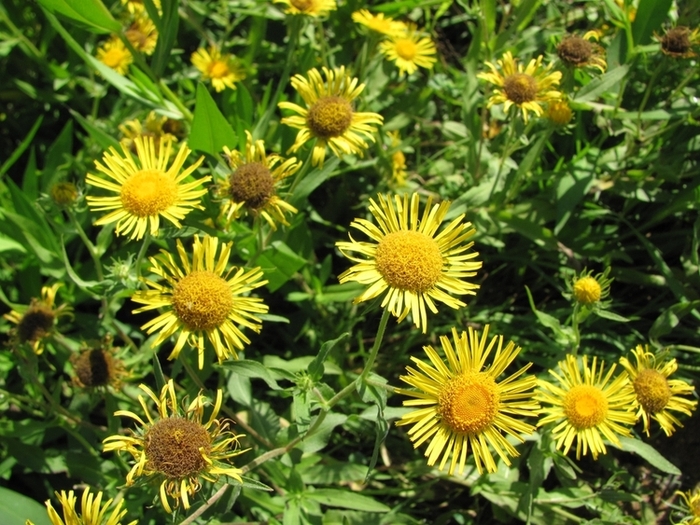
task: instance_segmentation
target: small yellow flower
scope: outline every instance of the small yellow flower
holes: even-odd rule
[[[67,303],[55,308],[55,300],[57,291],[63,283],[56,283],[51,286],[44,286],[41,290],[41,299],[33,298],[28,306],[11,311],[2,317],[17,325],[12,332],[14,341],[20,344],[29,343],[35,353],[39,355],[43,352],[45,339],[49,337],[53,331],[57,319],[64,316],[71,316],[72,309]]]
[[[52,185],[49,191],[49,194],[54,203],[58,206],[64,208],[72,206],[78,200],[80,193],[77,187],[74,183],[67,181],[60,181]]]
[[[210,80],[214,88],[217,92],[223,91],[227,87],[232,89],[236,89],[235,83],[243,80],[246,76],[245,72],[234,55],[228,54],[222,54],[218,48],[212,46],[208,50],[201,48],[194,52],[191,57],[192,64],[201,72],[204,80]]]
[[[676,58],[688,58],[697,56],[692,47],[700,45],[700,29],[696,28],[692,30],[684,26],[679,26],[669,29],[662,37],[655,33],[655,38],[661,45],[661,49],[664,54]]]
[[[373,31],[390,36],[397,36],[406,31],[406,25],[402,22],[396,21],[389,17],[385,17],[384,13],[379,13],[374,15],[366,9],[362,9],[352,13],[352,17],[353,21],[366,27]]]
[[[575,301],[582,305],[590,307],[600,302],[604,299],[609,296],[612,279],[607,278],[610,269],[609,267],[602,273],[592,276],[592,271],[583,270],[579,275],[574,277],[572,284],[573,297]]]
[[[159,116],[152,110],[148,115],[144,123],[137,119],[129,120],[118,126],[122,136],[120,143],[123,147],[128,149],[133,153],[137,153],[134,139],[138,137],[146,138],[151,136],[155,142],[156,154],[159,154],[160,150],[161,142],[169,141],[174,144],[178,142],[178,133],[181,127],[180,122],[164,116]],[[174,153],[173,149],[170,154]]]
[[[401,74],[411,74],[418,70],[419,66],[427,69],[431,69],[436,61],[436,49],[435,45],[431,39],[427,37],[421,37],[415,24],[407,24],[403,32],[390,36],[389,39],[384,41],[379,44],[379,50],[383,54],[390,60],[395,62]]]
[[[121,0],[121,4],[126,7],[130,14],[134,15],[138,15],[146,12],[146,9],[143,0]],[[161,10],[161,0],[154,0],[153,2],[160,13]]]
[[[639,406],[637,416],[643,419],[645,435],[649,436],[650,420],[654,420],[658,422],[667,436],[671,436],[675,430],[674,425],[678,427],[684,426],[680,422],[670,411],[677,412],[690,416],[697,406],[697,401],[679,397],[692,395],[695,389],[685,381],[678,379],[669,379],[670,375],[677,371],[678,366],[675,358],[665,361],[659,356],[649,352],[648,346],[637,345],[632,351],[637,364],[633,364],[625,357],[620,358],[620,363],[625,369],[629,373]]]
[[[137,151],[138,165],[128,149],[122,146],[122,156],[113,147],[103,155],[103,164],[95,160],[96,169],[112,180],[107,180],[92,174],[87,174],[86,183],[118,194],[110,197],[85,197],[92,211],[113,211],[94,222],[98,226],[116,222],[116,233],[128,235],[131,240],[142,238],[148,229],[151,235],[158,235],[161,217],[168,220],[177,228],[182,228],[180,221],[194,208],[203,209],[199,203],[201,196],[207,193],[207,189],[197,189],[212,177],[207,176],[190,182],[184,182],[203,161],[204,156],[183,171],[183,166],[191,150],[183,143],[170,168],[166,168],[171,151],[171,140],[165,139],[157,153],[153,137],[136,137],[134,141]]]
[[[604,375],[604,363],[598,364],[597,357],[593,357],[592,363],[589,368],[587,356],[583,356],[581,366],[575,356],[567,355],[566,360],[559,363],[560,373],[550,370],[550,374],[558,381],[556,385],[543,380],[539,381],[540,390],[536,398],[543,404],[542,413],[546,415],[539,421],[538,427],[551,423],[555,425],[552,430],[557,449],[564,448],[563,453],[567,455],[575,439],[577,460],[590,451],[595,460],[599,454],[606,454],[606,447],[602,437],[619,446],[620,442],[618,436],[631,437],[630,427],[636,422],[636,399],[627,373],[623,371],[613,379],[613,374],[617,365],[612,365],[608,373]]]
[[[401,142],[399,131],[397,130],[388,132],[391,147],[394,151],[391,155],[392,179],[393,184],[398,187],[404,186],[406,182],[406,161],[404,153],[400,150]]]
[[[527,122],[530,111],[539,117],[543,115],[543,109],[540,103],[547,103],[561,98],[561,93],[553,88],[559,85],[561,77],[561,72],[551,70],[554,65],[542,66],[543,56],[531,60],[525,68],[522,64],[517,64],[509,50],[495,65],[490,62],[485,63],[492,71],[479,73],[477,77],[493,84],[498,87],[488,101],[487,107],[503,103],[505,113],[515,104],[522,112],[524,121]]]
[[[561,61],[567,66],[578,68],[589,67],[596,68],[602,73],[606,72],[607,64],[605,54],[605,50],[598,44],[590,41],[591,38],[597,40],[599,34],[595,31],[589,31],[582,37],[571,35],[566,36],[557,46],[557,53]]]
[[[354,111],[352,103],[364,89],[364,84],[358,84],[359,80],[347,74],[344,67],[330,70],[324,67],[323,72],[326,78],[325,83],[317,69],[311,69],[307,74],[309,78],[296,74],[291,81],[292,87],[298,92],[306,104],[306,108],[290,102],[279,102],[278,107],[294,111],[298,115],[282,118],[281,123],[300,130],[289,152],[295,152],[311,139],[315,139],[312,155],[312,166],[323,166],[327,145],[339,158],[344,154],[362,154],[364,149],[368,147],[367,141],[374,141],[373,134],[376,130],[376,126],[382,124],[384,118],[375,113]]]
[[[168,498],[174,498],[176,508],[181,501],[185,510],[190,508],[190,499],[201,487],[200,478],[214,484],[222,474],[242,484],[241,470],[223,462],[243,452],[237,449],[240,436],[228,430],[229,423],[216,419],[222,405],[223,395],[221,389],[217,390],[214,407],[208,421],[204,423],[204,407],[209,403],[201,393],[190,403],[178,404],[172,379],[162,387],[159,397],[146,385],[139,386],[156,405],[157,414],[153,415],[149,409],[143,396],[139,395],[138,399],[148,421],[131,411],[123,410],[115,412],[116,416],[131,417],[140,427],[130,436],[117,435],[108,437],[104,440],[104,452],[123,451],[130,453],[135,461],[126,478],[127,485],[132,485],[135,479],[143,476],[150,481],[160,482],[160,499],[165,510],[170,514],[173,509]]]
[[[569,104],[566,100],[562,99],[563,100],[555,100],[547,104],[546,118],[556,126],[564,126],[572,120],[573,114],[572,110]]]
[[[62,507],[63,520],[53,507],[50,499],[45,502],[49,519],[53,525],[121,525],[121,519],[126,515],[127,510],[122,508],[124,501],[120,500],[114,507],[108,517],[107,514],[108,510],[114,499],[109,499],[102,505],[103,492],[99,491],[95,496],[87,487],[83,493],[81,500],[81,514],[75,509],[77,499],[72,489],[67,493],[63,491],[55,493]],[[139,521],[134,520],[127,525],[136,525]],[[27,520],[26,525],[35,525],[31,521]]]
[[[683,525],[700,525],[700,491],[696,489],[697,490],[684,492],[676,491],[675,494],[681,497],[688,508],[687,512],[690,513],[679,523]]]
[[[325,16],[337,8],[336,0],[273,0],[277,3],[285,4],[288,8],[284,11],[288,14],[295,15],[301,14],[316,17]]]
[[[116,71],[121,75],[125,75],[128,70],[129,65],[133,62],[133,57],[124,44],[117,36],[113,36],[98,48],[96,58],[105,65]]]
[[[145,14],[141,14],[135,18],[133,22],[125,32],[126,37],[135,49],[147,55],[151,55],[154,51],[157,43],[158,33],[155,25],[151,19]]]

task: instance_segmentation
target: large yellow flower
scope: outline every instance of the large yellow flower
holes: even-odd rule
[[[682,395],[692,395],[695,389],[683,380],[667,378],[679,368],[675,358],[665,361],[659,356],[655,355],[649,351],[648,346],[637,345],[635,349],[631,350],[637,364],[633,364],[625,357],[620,358],[620,363],[629,373],[639,406],[637,416],[642,417],[645,434],[649,437],[650,419],[657,421],[667,436],[671,436],[675,430],[674,425],[680,427],[684,426],[680,422],[670,411],[677,412],[690,416],[697,406],[697,401],[683,398]]]
[[[182,227],[180,221],[194,208],[204,209],[198,203],[201,196],[207,193],[207,189],[199,189],[203,183],[212,178],[208,176],[186,183],[182,183],[203,162],[204,156],[182,172],[182,168],[191,150],[183,143],[171,167],[167,168],[172,144],[170,139],[163,140],[157,152],[152,137],[138,137],[133,140],[137,150],[138,164],[128,149],[122,146],[123,156],[112,147],[103,157],[103,164],[96,160],[95,164],[97,169],[115,182],[109,181],[89,173],[86,179],[87,183],[118,194],[110,197],[86,197],[89,207],[94,211],[115,210],[96,221],[95,225],[104,225],[117,222],[116,233],[129,235],[130,239],[141,239],[148,229],[151,235],[157,235],[160,224],[160,217],[167,219],[178,228]]]
[[[561,99],[561,93],[553,88],[558,86],[562,75],[557,71],[551,71],[552,63],[545,67],[542,66],[543,56],[531,60],[525,69],[522,64],[517,64],[509,50],[504,55],[502,59],[498,60],[496,65],[486,61],[486,64],[492,71],[480,73],[476,76],[499,87],[488,100],[488,107],[503,103],[505,113],[513,105],[519,107],[523,114],[523,120],[527,123],[529,112],[533,113],[537,116],[541,116],[544,111],[540,103]]]
[[[214,88],[217,92],[223,91],[227,87],[232,89],[236,89],[235,83],[243,80],[246,76],[245,71],[236,58],[230,54],[222,54],[218,48],[211,46],[208,52],[205,48],[200,48],[192,54],[191,59],[192,64],[202,73],[202,77],[206,80],[210,80]]]
[[[496,471],[496,465],[490,449],[494,450],[507,466],[511,464],[509,457],[516,457],[520,454],[506,438],[505,433],[523,442],[523,435],[530,435],[536,427],[512,416],[537,417],[539,405],[532,397],[532,392],[538,381],[532,374],[521,377],[533,363],[529,363],[510,376],[498,382],[498,378],[515,359],[521,350],[511,341],[503,348],[503,336],[493,336],[487,347],[489,325],[485,325],[482,336],[472,328],[458,336],[457,329],[452,329],[454,348],[447,336],[441,336],[440,340],[446,357],[447,364],[430,345],[423,347],[433,366],[415,357],[410,357],[419,369],[407,367],[408,375],[399,378],[418,390],[396,389],[398,393],[415,398],[403,402],[404,406],[422,407],[403,416],[397,425],[414,425],[408,432],[415,448],[430,439],[430,443],[425,454],[431,467],[442,456],[438,469],[443,470],[450,457],[449,474],[459,465],[459,473],[463,471],[470,447],[479,473]],[[486,362],[493,349],[497,350],[491,364],[487,366]]]
[[[63,520],[53,507],[50,500],[45,501],[47,512],[52,525],[121,525],[121,520],[128,511],[122,508],[124,501],[120,500],[114,507],[108,517],[108,509],[113,500],[109,499],[102,505],[103,492],[99,491],[95,496],[87,487],[83,493],[81,500],[81,514],[75,509],[77,499],[72,489],[67,493],[63,491],[55,493],[62,506]],[[134,520],[127,525],[136,525],[139,520]],[[27,519],[27,525],[35,525],[31,521]]]
[[[688,508],[688,515],[685,516],[679,525],[700,525],[700,491],[697,490],[684,492],[676,491],[675,495],[680,495],[684,502]]]
[[[374,15],[366,9],[361,9],[352,13],[352,17],[353,21],[362,25],[376,32],[391,36],[399,35],[405,31],[406,25],[402,22],[393,20],[392,18],[388,17],[381,13]]]
[[[559,381],[557,386],[541,379],[538,398],[543,404],[542,412],[547,415],[539,421],[538,427],[552,422],[556,425],[552,430],[557,449],[564,447],[563,453],[567,454],[576,439],[576,456],[578,460],[582,455],[586,455],[589,449],[594,459],[607,452],[602,437],[619,446],[618,435],[627,437],[631,435],[630,428],[636,421],[635,411],[636,407],[635,395],[626,372],[619,374],[613,379],[616,364],[611,365],[609,372],[604,376],[604,363],[598,367],[597,358],[593,356],[592,365],[588,366],[587,356],[582,356],[582,368],[574,355],[567,355],[566,360],[559,363],[560,373],[550,370],[550,374]]]
[[[261,299],[244,296],[254,289],[266,284],[261,269],[227,268],[233,242],[223,244],[217,260],[218,238],[206,235],[202,242],[197,235],[194,239],[192,263],[179,238],[177,241],[177,250],[180,260],[179,267],[170,251],[161,250],[161,255],[149,258],[152,272],[165,280],[163,284],[147,279],[143,280],[150,290],[136,292],[131,300],[146,305],[133,311],[137,313],[163,308],[167,311],[140,327],[150,334],[159,330],[158,338],[151,344],[158,346],[175,333],[179,334],[169,359],[176,358],[187,341],[199,351],[199,369],[203,368],[205,334],[213,346],[220,363],[228,358],[238,358],[235,348],[242,349],[251,342],[236,325],[242,325],[256,332],[261,330],[261,322],[257,315],[266,313],[268,308]]]
[[[434,313],[438,313],[434,302],[441,302],[452,308],[465,307],[465,303],[448,294],[474,295],[480,285],[463,280],[474,276],[483,263],[474,260],[479,254],[470,250],[474,242],[465,242],[476,233],[470,222],[463,222],[464,214],[454,219],[437,235],[437,231],[449,209],[449,200],[433,205],[430,197],[422,215],[419,211],[419,195],[415,192],[409,200],[409,195],[379,196],[379,204],[370,198],[369,210],[378,222],[378,226],[365,219],[355,219],[350,225],[370,237],[372,242],[358,242],[350,236],[351,242],[337,242],[336,245],[347,258],[357,263],[339,276],[340,283],[355,281],[369,286],[354,302],[368,301],[386,292],[381,304],[401,321],[411,312],[415,326],[426,332],[427,322],[426,306]],[[354,256],[353,251],[361,256]]]
[[[71,316],[72,308],[65,303],[55,308],[55,300],[57,291],[63,284],[56,282],[53,286],[42,286],[40,299],[33,298],[28,306],[11,311],[2,317],[17,325],[12,331],[13,339],[20,344],[29,343],[36,355],[42,354],[44,347],[44,340],[51,335],[57,319],[63,316]]]
[[[146,385],[139,386],[156,405],[157,414],[153,416],[142,395],[137,396],[148,422],[132,411],[118,410],[114,415],[130,417],[141,426],[130,436],[117,435],[108,437],[104,440],[104,451],[125,451],[131,454],[135,462],[126,478],[127,485],[133,484],[136,478],[143,476],[150,481],[160,482],[160,497],[162,505],[169,514],[173,510],[168,497],[174,498],[176,507],[182,502],[184,508],[189,510],[191,497],[201,488],[200,479],[215,483],[222,474],[242,483],[241,470],[222,462],[243,452],[237,448],[240,436],[228,430],[228,423],[216,419],[222,404],[222,391],[218,388],[213,409],[208,421],[204,423],[204,407],[209,403],[201,393],[190,404],[178,404],[172,379],[162,387],[159,397]]]
[[[233,171],[218,188],[218,195],[228,200],[224,210],[228,219],[239,217],[244,210],[255,216],[261,215],[272,228],[276,229],[276,222],[288,225],[284,213],[296,213],[297,209],[279,197],[277,191],[283,180],[297,172],[303,164],[294,157],[287,159],[275,154],[266,155],[264,140],[254,141],[250,133],[245,131],[247,139],[243,154],[224,147],[224,153]]]
[[[419,66],[427,69],[431,69],[436,61],[436,46],[430,38],[421,36],[415,24],[408,24],[402,32],[392,35],[389,39],[384,41],[379,44],[379,49],[389,60],[394,61],[400,72],[410,74],[414,73]]]
[[[368,112],[355,112],[352,106],[352,101],[359,96],[364,88],[364,84],[358,84],[358,79],[350,77],[343,67],[332,70],[323,67],[323,71],[326,78],[325,83],[318,70],[314,68],[307,73],[308,79],[301,75],[295,75],[291,81],[292,86],[300,95],[306,104],[306,108],[290,102],[282,102],[278,104],[280,108],[294,111],[299,115],[283,118],[280,122],[300,130],[290,151],[295,152],[311,139],[316,139],[312,154],[312,165],[323,166],[327,144],[338,158],[344,154],[361,154],[367,146],[367,140],[374,141],[372,134],[376,131],[376,125],[382,125],[383,119],[379,114]]]
[[[315,17],[319,17],[324,16],[337,9],[336,0],[275,0],[275,3],[285,4],[287,7],[285,11],[287,14],[296,15],[300,14]]]
[[[129,66],[133,61],[133,57],[119,37],[113,36],[98,48],[96,57],[100,62],[113,69],[123,76],[127,73]]]

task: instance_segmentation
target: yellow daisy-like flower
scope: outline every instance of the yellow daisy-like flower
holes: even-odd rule
[[[129,65],[133,62],[133,57],[122,41],[117,36],[113,36],[98,48],[96,57],[100,62],[113,69],[123,76],[127,73]]]
[[[381,53],[385,55],[387,59],[394,61],[401,74],[411,74],[418,70],[419,66],[427,69],[431,69],[436,61],[436,49],[435,45],[431,39],[427,37],[421,37],[415,24],[407,24],[404,31],[394,35],[379,44],[379,49]]]
[[[374,242],[358,242],[350,236],[351,242],[337,242],[336,245],[344,256],[357,263],[339,276],[340,283],[355,281],[369,286],[354,302],[368,301],[387,292],[380,305],[389,309],[400,323],[411,312],[415,326],[425,333],[427,328],[426,304],[432,313],[438,313],[434,302],[441,302],[452,308],[466,307],[466,303],[448,294],[474,295],[479,286],[464,279],[475,276],[482,263],[474,260],[479,254],[470,250],[474,242],[465,242],[477,232],[469,222],[463,222],[464,214],[456,218],[437,234],[438,229],[449,209],[449,200],[433,205],[430,197],[421,216],[419,210],[419,195],[415,193],[409,199],[409,195],[379,196],[379,205],[371,198],[369,209],[379,226],[365,219],[355,219],[350,225],[368,236]],[[354,252],[361,256],[350,255]]]
[[[530,111],[539,117],[544,113],[541,103],[561,99],[561,92],[551,88],[558,86],[562,75],[560,71],[551,71],[552,63],[545,67],[542,66],[543,56],[531,60],[525,68],[522,64],[517,64],[509,50],[495,65],[490,62],[485,63],[492,71],[480,73],[476,76],[499,87],[488,100],[488,107],[503,103],[505,113],[513,105],[517,106],[523,112],[523,120],[527,122]]]
[[[275,3],[285,4],[287,7],[285,11],[287,14],[296,15],[300,14],[315,17],[319,17],[324,16],[337,9],[337,5],[336,0],[275,0]]]
[[[201,479],[214,483],[223,475],[242,483],[241,470],[223,462],[243,452],[237,449],[240,436],[229,431],[227,422],[216,419],[222,404],[223,395],[221,389],[217,390],[214,407],[208,421],[204,423],[204,407],[209,403],[201,393],[190,403],[178,404],[172,379],[162,387],[159,397],[146,385],[139,386],[156,405],[158,414],[152,415],[143,396],[139,394],[138,398],[148,422],[133,412],[126,410],[118,410],[114,415],[130,417],[141,426],[130,436],[119,435],[107,437],[104,441],[104,451],[125,451],[131,454],[135,461],[126,478],[127,485],[132,485],[136,479],[143,476],[149,481],[160,482],[160,499],[165,510],[170,514],[173,509],[168,498],[173,498],[177,507],[181,501],[184,509],[189,509],[191,497],[201,488]]]
[[[650,352],[647,346],[638,345],[635,349],[631,350],[637,363],[633,364],[625,357],[620,358],[620,363],[629,374],[639,406],[637,417],[642,417],[645,434],[649,437],[650,419],[657,421],[667,436],[671,436],[675,430],[674,425],[678,427],[684,426],[680,422],[671,412],[679,412],[690,416],[697,406],[697,401],[679,397],[685,395],[692,395],[695,389],[685,381],[677,379],[667,379],[679,368],[675,359],[666,360]]]
[[[147,55],[151,55],[154,51],[157,43],[158,33],[155,25],[151,19],[145,14],[137,15],[133,22],[125,32],[126,37],[135,49]]]
[[[88,174],[86,180],[88,184],[108,190],[118,195],[107,197],[85,197],[92,211],[114,211],[95,221],[96,226],[117,222],[115,233],[129,235],[130,239],[141,239],[148,229],[151,235],[157,235],[161,216],[178,228],[182,228],[180,222],[193,208],[204,209],[198,203],[207,190],[198,188],[212,177],[207,176],[190,182],[183,182],[202,164],[203,156],[188,168],[181,170],[191,150],[183,143],[171,167],[167,168],[172,142],[169,138],[161,142],[161,146],[157,152],[153,137],[138,137],[133,140],[137,149],[138,164],[127,148],[122,145],[123,155],[112,148],[103,155],[103,163],[95,161],[96,168],[111,180],[106,180],[96,175]]]
[[[292,86],[300,95],[306,104],[306,108],[290,102],[282,102],[277,105],[281,108],[295,111],[298,115],[282,118],[282,123],[301,130],[289,152],[295,152],[311,139],[315,139],[312,155],[312,166],[323,166],[327,145],[338,158],[344,154],[361,154],[368,145],[366,140],[375,141],[372,135],[376,130],[376,125],[382,125],[383,117],[376,113],[354,111],[351,103],[364,90],[364,84],[358,84],[358,79],[350,77],[342,67],[331,70],[324,67],[323,71],[326,78],[325,83],[318,70],[314,68],[307,73],[308,79],[301,75],[295,75],[291,81]]]
[[[77,499],[72,489],[67,493],[63,491],[55,493],[62,507],[63,520],[53,507],[50,500],[45,501],[47,512],[52,525],[121,525],[121,519],[126,515],[127,510],[122,508],[123,500],[119,501],[107,516],[108,509],[114,500],[109,498],[102,506],[103,493],[100,491],[94,496],[87,487],[83,493],[81,500],[81,514],[76,509]],[[134,520],[127,525],[136,525],[139,520]],[[31,521],[27,520],[26,525],[35,525]]]
[[[399,35],[405,31],[406,25],[402,22],[396,21],[389,17],[385,17],[384,13],[379,13],[374,15],[366,9],[361,9],[352,13],[352,20],[376,32],[391,36]]]
[[[661,49],[664,54],[676,58],[688,58],[697,56],[692,47],[700,45],[700,29],[696,28],[692,30],[684,26],[679,26],[669,29],[662,37],[655,33],[655,38],[661,45]]]
[[[130,14],[137,15],[146,12],[146,9],[143,0],[121,0],[121,4],[126,7]],[[161,10],[161,0],[154,0],[153,2],[160,13]]]
[[[218,188],[219,196],[228,199],[224,212],[228,219],[239,217],[244,210],[255,216],[261,215],[272,228],[276,230],[276,221],[285,225],[289,224],[285,217],[285,213],[296,213],[297,209],[280,198],[277,194],[278,188],[283,180],[297,172],[303,164],[294,157],[286,160],[275,154],[266,155],[264,140],[253,141],[252,135],[246,130],[247,139],[243,154],[225,147],[224,152],[230,166],[234,170]]]
[[[547,106],[546,117],[550,122],[556,126],[564,126],[572,120],[573,116],[572,110],[569,104],[566,100],[562,99],[563,100],[557,100],[550,102]]]
[[[144,123],[137,119],[129,120],[118,126],[122,136],[120,143],[123,147],[128,149],[133,153],[137,153],[134,140],[138,137],[146,138],[151,136],[155,142],[156,154],[160,152],[161,142],[169,141],[174,144],[178,142],[177,134],[181,127],[180,122],[164,116],[159,116],[152,110],[148,115]],[[174,153],[173,149],[170,154]]]
[[[570,67],[580,68],[587,67],[596,68],[602,73],[606,72],[607,65],[605,51],[601,46],[596,43],[590,41],[591,39],[598,40],[598,33],[595,31],[589,31],[581,37],[574,35],[568,35],[557,45],[557,54],[564,64]]]
[[[588,271],[585,269],[577,276],[575,276],[570,286],[574,300],[580,304],[589,307],[596,305],[609,296],[612,279],[607,277],[610,271],[609,266],[605,271],[594,276],[592,275],[593,271]]]
[[[688,515],[679,523],[686,525],[700,525],[700,491],[696,490],[686,492],[676,491],[675,494],[681,496],[688,508]]]
[[[214,88],[217,92],[223,91],[227,87],[232,89],[236,89],[235,83],[243,80],[246,76],[245,71],[236,58],[236,57],[230,54],[222,54],[218,48],[211,46],[208,51],[202,47],[194,52],[191,57],[192,64],[201,72],[204,79],[210,80]]]
[[[199,351],[199,369],[203,368],[205,334],[213,346],[220,363],[229,358],[238,358],[235,348],[242,349],[251,342],[236,325],[243,325],[259,334],[262,321],[255,315],[267,313],[268,308],[260,298],[246,297],[247,293],[267,283],[261,269],[227,268],[233,242],[223,244],[217,260],[219,244],[218,238],[206,235],[202,242],[197,235],[194,239],[192,263],[180,239],[176,240],[181,267],[176,263],[172,254],[166,250],[161,250],[161,255],[149,258],[152,266],[150,271],[164,279],[164,285],[148,279],[142,280],[151,290],[137,291],[131,300],[144,306],[133,311],[137,313],[163,308],[167,311],[140,327],[150,334],[159,330],[158,338],[151,344],[155,347],[161,344],[172,335],[180,332],[169,359],[175,359],[187,342]]]
[[[547,415],[539,421],[538,426],[542,426],[552,422],[556,425],[552,430],[557,449],[564,447],[563,453],[567,454],[576,439],[576,458],[586,455],[589,449],[594,459],[600,454],[606,454],[606,447],[602,437],[619,446],[618,436],[631,437],[630,428],[636,421],[636,399],[627,373],[623,371],[613,379],[613,374],[617,365],[612,365],[608,373],[604,375],[604,363],[599,365],[595,356],[589,368],[587,356],[582,357],[582,368],[574,355],[567,355],[566,360],[559,363],[560,374],[550,369],[550,374],[560,383],[556,385],[543,380],[539,380],[540,390],[537,396],[543,405],[542,412]]]
[[[494,336],[487,345],[489,325],[485,325],[482,337],[473,327],[459,335],[456,329],[452,329],[454,348],[447,336],[441,336],[440,340],[446,357],[447,364],[430,345],[423,347],[433,366],[415,357],[410,357],[419,369],[407,367],[408,375],[399,377],[418,391],[397,388],[396,392],[414,398],[403,402],[403,406],[422,407],[403,416],[396,425],[414,425],[409,431],[410,438],[416,448],[426,441],[431,440],[425,454],[431,467],[442,456],[438,469],[443,470],[450,458],[449,472],[451,476],[459,464],[459,473],[463,472],[468,452],[471,447],[478,472],[495,472],[497,468],[491,450],[495,451],[506,465],[511,465],[509,457],[517,457],[519,453],[503,434],[512,436],[520,441],[535,430],[534,426],[512,416],[537,417],[540,404],[531,397],[538,380],[532,375],[522,376],[531,367],[531,362],[500,382],[498,378],[518,355],[521,349],[511,341],[503,348],[503,336]],[[495,354],[492,365],[485,364],[494,348]]]
[[[40,355],[44,348],[44,340],[51,335],[57,319],[64,316],[71,316],[72,308],[66,304],[55,307],[56,292],[63,284],[56,282],[53,286],[42,286],[40,299],[33,298],[28,306],[11,311],[2,317],[17,325],[13,330],[13,339],[20,344],[29,343],[36,355]]]

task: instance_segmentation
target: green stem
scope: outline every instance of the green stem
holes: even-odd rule
[[[498,169],[489,197],[489,201],[491,201],[497,189],[502,173],[504,164],[509,155],[510,148],[515,136],[515,129],[516,125],[511,117],[509,123],[509,129],[505,144],[504,145]],[[506,189],[505,187],[502,193],[500,192],[503,197],[505,197]],[[503,202],[501,198],[498,203]]]
[[[140,249],[135,263],[137,280],[141,280],[141,263],[144,257],[151,240],[150,232],[147,230],[144,236],[141,248]]]
[[[356,381],[358,383],[363,382],[370,372],[379,351],[390,315],[389,308],[384,308],[383,312],[372,349],[370,350],[370,354],[368,359],[362,372]]]
[[[72,210],[68,209],[67,213],[79,236],[87,248],[94,265],[97,278],[101,283],[104,279],[104,276],[100,258],[99,257],[98,250],[94,244],[90,240],[87,236]]]
[[[167,99],[171,101],[181,112],[186,120],[190,123],[193,121],[193,115],[180,99],[178,96],[173,93],[163,80],[159,81],[159,86],[161,90],[165,95]]]
[[[580,345],[581,335],[580,337],[579,320],[578,321],[579,316],[580,306],[578,302],[574,306],[572,317],[572,328],[574,335],[574,346],[572,350],[572,355],[576,357]]]

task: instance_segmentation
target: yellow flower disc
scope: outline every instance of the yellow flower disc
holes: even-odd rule
[[[536,100],[537,96],[537,84],[535,79],[530,75],[522,73],[515,73],[505,78],[503,86],[503,89],[508,99],[517,104],[522,104],[526,102],[530,102]]]
[[[180,417],[170,417],[158,421],[146,431],[144,442],[144,449],[147,461],[146,469],[159,472],[170,478],[180,479],[197,473],[209,466],[202,454],[208,454],[211,448],[211,438],[204,426],[199,423]]]
[[[17,328],[18,337],[21,342],[33,342],[42,338],[50,331],[54,324],[55,319],[55,315],[52,309],[41,304],[37,303],[32,305],[22,317]]]
[[[313,6],[313,0],[290,0],[290,4],[300,11],[305,11],[309,9],[309,8]]]
[[[567,392],[563,401],[563,406],[564,412],[570,424],[575,428],[579,430],[591,428],[596,426],[605,421],[608,413],[608,402],[602,391],[598,388],[588,385],[575,385]]]
[[[443,259],[437,242],[431,237],[424,233],[410,230],[400,230],[386,235],[377,245],[375,258],[377,270],[384,278],[390,286],[403,290],[407,290],[415,293],[430,290],[441,277],[443,265]]]
[[[321,98],[312,105],[307,114],[307,125],[314,135],[321,138],[325,139],[341,136],[351,126],[353,114],[353,110],[351,105],[348,101],[341,97],[335,96],[329,96]]]
[[[446,384],[439,395],[437,411],[442,421],[455,432],[469,434],[478,434],[486,430],[493,422],[499,412],[500,402],[497,387],[493,378],[485,373],[467,372],[455,377]]]
[[[653,414],[662,411],[667,405],[672,396],[672,393],[667,380],[665,376],[657,370],[651,369],[642,369],[632,383],[639,402],[646,411]]]
[[[263,207],[275,192],[275,182],[271,174],[269,169],[259,162],[251,162],[241,166],[230,176],[230,190],[232,199],[236,202],[242,202],[252,209],[258,209]]]
[[[549,120],[554,124],[560,126],[568,124],[571,120],[573,115],[572,111],[569,105],[566,101],[558,100],[549,103],[546,115]]]
[[[194,271],[181,279],[173,289],[172,298],[173,309],[177,317],[191,330],[209,330],[220,326],[228,317],[234,306],[234,299],[229,285],[226,280],[210,271]]]
[[[397,55],[406,60],[411,61],[414,59],[418,51],[418,47],[414,41],[410,39],[397,39],[395,42],[395,48]]]
[[[150,169],[139,171],[123,183],[120,195],[122,206],[128,212],[139,217],[154,216],[170,208],[178,200],[178,187],[176,181],[160,170]]]
[[[575,299],[580,303],[587,305],[593,304],[601,299],[602,290],[599,282],[594,278],[589,276],[585,276],[576,281],[573,286],[573,291]]]
[[[217,60],[213,60],[209,66],[209,77],[213,79],[218,79],[226,77],[229,73],[229,69],[227,64],[225,62]]]
[[[576,66],[585,64],[591,57],[593,53],[593,45],[586,39],[576,36],[567,36],[557,47],[557,53],[561,60],[570,65]]]

